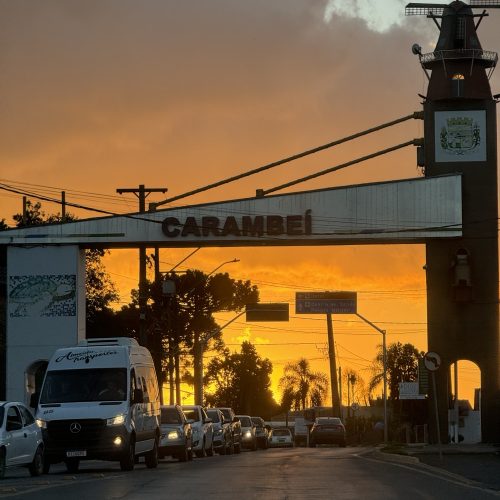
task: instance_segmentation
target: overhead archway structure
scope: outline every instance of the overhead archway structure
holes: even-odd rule
[[[172,209],[82,220],[74,222],[0,231],[0,254],[2,273],[6,278],[1,287],[3,327],[0,333],[4,346],[0,389],[7,398],[25,399],[24,371],[36,360],[49,357],[61,345],[73,345],[85,337],[85,289],[84,248],[184,247],[221,246],[276,246],[396,243],[422,243],[428,239],[457,238],[461,236],[462,214],[461,175],[448,175],[431,179],[421,178],[399,181],[351,186],[179,207]]]

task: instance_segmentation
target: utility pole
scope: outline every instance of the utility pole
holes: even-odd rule
[[[340,417],[340,404],[339,391],[337,378],[336,357],[335,359],[334,342],[332,320],[332,316],[329,312],[327,315],[328,343],[328,348],[330,364],[331,395],[332,407],[332,415]]]
[[[61,217],[64,222],[66,215],[66,195],[65,191],[61,191]]]
[[[146,283],[146,245],[140,245],[139,248],[139,310],[139,343],[147,348],[146,321],[146,306],[147,302]],[[167,193],[168,188],[147,188],[143,185],[139,185],[139,188],[119,188],[116,190],[118,194],[128,193],[132,193],[138,198],[139,204],[139,212],[143,213],[146,211],[145,206],[146,197],[155,192]]]

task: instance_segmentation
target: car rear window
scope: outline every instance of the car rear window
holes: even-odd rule
[[[273,436],[289,436],[291,435],[290,430],[286,429],[276,429],[272,431]]]
[[[317,423],[321,425],[339,425],[342,423],[341,422],[340,418],[334,417],[321,417],[317,419]]]

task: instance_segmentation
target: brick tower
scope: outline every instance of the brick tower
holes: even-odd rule
[[[449,4],[408,4],[406,14],[423,14],[432,19],[439,29],[439,38],[434,51],[423,55],[417,43],[413,47],[428,78],[428,89],[424,101],[425,177],[459,173],[462,177],[463,217],[463,237],[459,239],[429,240],[426,244],[428,337],[428,350],[436,352],[442,357],[442,365],[436,375],[441,437],[445,443],[448,439],[448,413],[451,392],[450,365],[459,360],[471,360],[481,369],[481,430],[483,442],[500,442],[500,376],[498,227],[496,97],[491,92],[489,78],[495,67],[499,55],[482,49],[477,33],[478,26],[487,14],[485,8],[500,7],[500,1],[481,2],[472,0],[470,4],[455,0]],[[435,425],[430,434],[436,439]],[[481,8],[481,13],[475,15],[475,8]]]

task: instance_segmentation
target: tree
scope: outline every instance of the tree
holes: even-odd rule
[[[301,358],[296,362],[292,362],[285,365],[284,370],[284,374],[279,381],[279,385],[288,402],[292,402],[291,407],[296,410],[306,409],[308,406],[321,406],[322,401],[325,399],[328,393],[328,378],[324,373],[311,371],[309,360]]]
[[[259,297],[258,288],[249,281],[234,280],[226,273],[208,275],[198,270],[191,269],[184,273],[165,276],[163,280],[170,280],[175,283],[175,298],[167,299],[162,296],[162,282],[154,283],[151,287],[151,296],[156,304],[153,308],[155,319],[155,326],[151,337],[155,346],[155,351],[165,351],[165,347],[174,353],[175,360],[168,365],[170,379],[172,380],[173,363],[179,367],[179,353],[182,348],[186,348],[193,357],[194,376],[195,386],[195,400],[201,400],[196,381],[201,380],[203,351],[208,347],[220,350],[223,348],[222,333],[213,316],[214,313],[222,311],[233,311],[237,312],[243,309],[247,303],[258,302]]]
[[[423,356],[424,352],[419,352],[417,348],[410,343],[403,344],[399,342],[390,344],[387,348],[387,377],[389,393],[389,399],[394,400],[399,400],[399,382],[407,382],[416,381],[418,377],[418,359]],[[375,359],[373,368],[374,374],[371,379],[369,385],[370,394],[383,380],[383,349],[381,344]]]
[[[212,359],[207,367],[205,378],[206,386],[214,386],[214,391],[206,395],[206,404],[213,406],[228,406],[233,408],[237,414],[258,415],[264,418],[269,418],[278,411],[279,407],[272,397],[270,374],[272,374],[272,364],[269,359],[260,357],[257,352],[255,346],[246,340],[241,346],[241,352],[230,354],[227,348],[223,352],[224,356]]]

